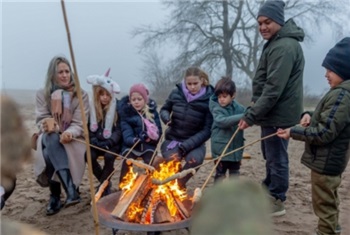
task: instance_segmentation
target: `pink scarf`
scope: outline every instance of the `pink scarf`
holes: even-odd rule
[[[56,87],[59,89],[54,90],[51,94],[51,113],[55,120],[58,124],[60,129],[60,132],[64,132],[69,126],[71,122],[72,118],[71,102],[74,95],[74,84],[72,83],[65,87]]]

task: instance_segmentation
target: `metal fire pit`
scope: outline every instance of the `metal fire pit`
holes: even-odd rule
[[[149,232],[146,234],[160,234],[160,231],[166,231],[179,229],[184,228],[188,229],[190,222],[191,217],[177,222],[169,223],[148,224],[144,224],[132,223],[119,220],[113,217],[111,213],[115,207],[120,197],[121,191],[116,192],[101,198],[96,204],[100,223],[107,227],[112,228],[113,234],[115,235],[118,230],[136,231],[140,231]]]

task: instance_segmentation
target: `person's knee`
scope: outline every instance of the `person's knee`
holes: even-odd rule
[[[204,160],[204,156],[192,154],[190,155],[186,158],[186,163],[192,167],[194,167],[198,166],[202,164]]]
[[[60,139],[59,134],[55,132],[50,132],[52,133],[44,133],[43,136],[46,140],[51,141],[59,141]]]

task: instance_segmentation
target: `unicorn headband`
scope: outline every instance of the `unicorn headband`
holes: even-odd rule
[[[111,68],[109,68],[104,75],[91,75],[87,77],[87,82],[92,85],[95,86],[100,86],[107,90],[110,94],[112,98],[110,106],[108,111],[106,114],[103,135],[106,139],[110,138],[114,119],[114,117],[116,110],[116,100],[115,95],[120,93],[120,88],[118,84],[109,77],[110,69]],[[95,108],[94,104],[92,100],[90,100],[90,129],[93,133],[94,132],[98,129],[98,125],[96,115]]]

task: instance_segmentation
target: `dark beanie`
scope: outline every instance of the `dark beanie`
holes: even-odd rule
[[[277,23],[282,26],[285,24],[284,17],[284,8],[285,4],[283,1],[279,0],[267,0],[261,7],[258,13],[258,16],[256,17],[263,16],[267,17],[269,18]]]
[[[350,78],[350,37],[345,37],[340,41],[331,49],[330,49],[325,58],[322,64],[323,67],[330,70],[335,73],[339,76],[344,80],[349,80]]]

